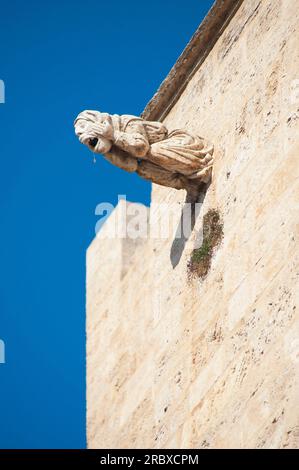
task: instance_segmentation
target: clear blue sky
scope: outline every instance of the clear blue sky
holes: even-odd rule
[[[96,218],[94,211],[97,204],[104,201],[116,203],[118,194],[126,194],[129,200],[150,204],[150,184],[111,165],[100,158],[96,165],[92,165],[92,154],[76,140],[73,130],[73,119],[83,109],[96,109],[112,113],[139,114],[169,71],[211,5],[212,1],[184,0],[152,0],[148,2],[133,0],[66,0],[38,1],[2,0],[0,15],[0,77],[6,84],[6,104],[0,104],[0,158],[1,224],[0,337],[6,344],[6,364],[0,364],[0,448],[85,448],[85,251],[93,237]]]

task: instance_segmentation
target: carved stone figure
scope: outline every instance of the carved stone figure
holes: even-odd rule
[[[169,132],[165,126],[159,122],[146,121],[141,118],[130,115],[115,115],[88,110],[80,113],[75,121],[75,131],[81,143],[87,145],[92,152],[103,154],[105,158],[115,165],[129,172],[135,172],[142,177],[157,184],[170,187],[189,190],[200,184],[210,182],[213,162],[213,145],[207,142],[202,138],[187,131],[179,129]]]

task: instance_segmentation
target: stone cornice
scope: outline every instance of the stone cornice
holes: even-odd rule
[[[216,0],[213,5],[186,47],[153,97],[149,102],[143,112],[141,117],[148,120],[162,120],[166,116],[177,100],[198,68],[203,62],[226,27],[244,0]]]

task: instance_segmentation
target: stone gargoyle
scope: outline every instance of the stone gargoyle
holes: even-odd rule
[[[178,189],[193,190],[202,183],[208,183],[211,177],[213,162],[213,145],[186,130],[179,129],[169,132],[165,125],[159,122],[146,121],[141,118],[130,115],[112,115],[95,111],[86,110],[80,113],[75,121],[75,132],[81,143],[85,144],[92,152],[101,154],[114,165],[130,172],[135,172],[143,178],[157,184]]]

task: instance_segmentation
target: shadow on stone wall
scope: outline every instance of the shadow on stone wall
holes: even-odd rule
[[[210,183],[206,184],[203,183],[196,192],[192,191],[187,192],[183,208],[182,207],[181,215],[180,219],[171,248],[170,253],[170,258],[173,269],[179,264],[180,260],[186,244],[194,228],[197,219],[200,214],[201,208],[205,198]],[[191,202],[191,218],[190,229],[186,235],[185,231],[183,229],[184,218],[187,211],[189,211],[189,205]],[[196,204],[200,204],[200,210],[198,211]]]

